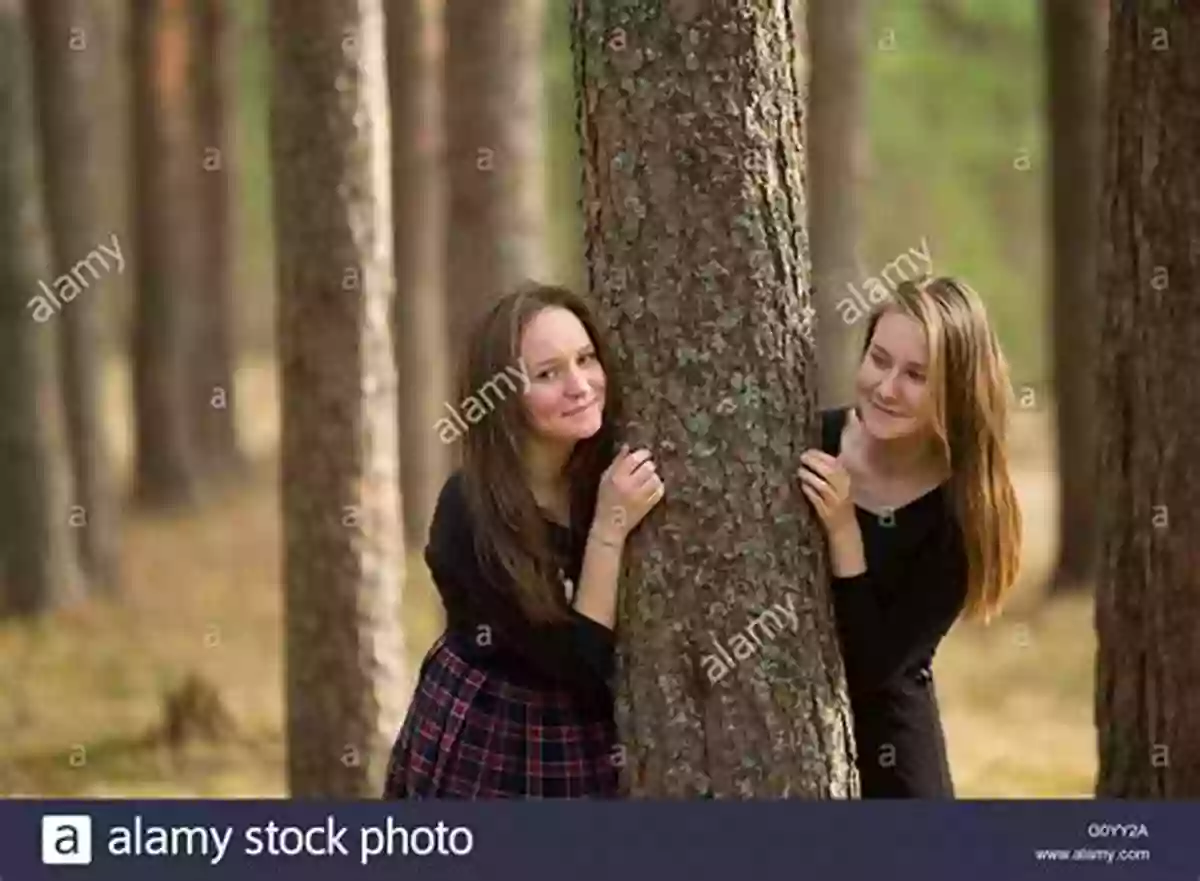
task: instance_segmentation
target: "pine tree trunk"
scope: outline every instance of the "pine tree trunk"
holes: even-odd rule
[[[1051,156],[1052,277],[1051,320],[1054,355],[1058,481],[1060,502],[1058,563],[1051,587],[1056,591],[1089,588],[1094,581],[1096,564],[1095,475],[1096,390],[1094,386],[1096,354],[1095,323],[1086,319],[1094,314],[1099,201],[1103,35],[1103,17],[1097,14],[1095,0],[1063,0],[1043,6],[1048,73]]]
[[[1099,472],[1100,560],[1096,591],[1098,650],[1096,704],[1099,756],[1098,797],[1200,798],[1200,642],[1197,638],[1200,602],[1200,435],[1195,429],[1200,403],[1200,349],[1193,296],[1200,284],[1200,146],[1200,9],[1191,5],[1113,3],[1109,43],[1107,136],[1102,207],[1100,296],[1103,313],[1099,342]]]
[[[449,201],[446,261],[446,283],[450,307],[451,353],[457,353],[478,315],[504,290],[528,278],[541,276],[546,269],[543,249],[545,202],[541,65],[543,0],[446,0],[445,100]]]
[[[192,25],[197,47],[194,70],[196,114],[203,180],[199,195],[200,231],[198,246],[203,249],[199,267],[192,365],[195,392],[191,399],[198,458],[207,476],[227,477],[238,472],[243,464],[237,437],[235,381],[236,361],[233,302],[232,241],[233,217],[231,199],[235,159],[227,133],[235,85],[233,63],[233,26],[226,0],[192,0]]]
[[[859,284],[864,277],[859,256],[860,216],[858,192],[866,144],[864,118],[867,29],[866,4],[861,0],[808,0],[808,29],[812,55],[808,131],[808,182],[810,201],[810,239],[817,314],[819,404],[824,407],[840,406],[851,401],[857,360],[856,336],[864,330],[845,323],[836,303],[847,295],[848,286]]]
[[[797,70],[799,24],[782,3],[627,2],[618,9],[600,0],[576,0],[574,34],[579,88],[589,289],[605,313],[618,354],[617,382],[625,389],[630,443],[651,448],[668,488],[666,499],[635,535],[622,585],[617,709],[627,784],[635,797],[845,797],[857,791],[848,700],[828,585],[823,536],[794,478],[803,449],[818,445],[803,181],[805,89]]]
[[[132,15],[134,149],[137,267],[133,327],[133,378],[135,435],[135,495],[141,503],[157,506],[187,505],[195,500],[198,475],[192,421],[194,387],[189,383],[197,272],[196,230],[199,169],[188,77],[192,54],[186,0],[134,0]]]
[[[399,427],[405,543],[410,550],[423,550],[436,500],[450,469],[450,450],[433,428],[445,414],[445,403],[450,400],[450,366],[447,359],[444,275],[444,193],[440,72],[442,27],[436,6],[428,0],[388,0],[387,9],[389,85],[393,131],[392,145],[395,270],[397,283],[395,313],[396,362],[399,370]]]
[[[381,793],[388,749],[402,721],[407,691],[399,611],[403,558],[398,486],[396,378],[390,329],[390,310],[394,295],[388,107],[381,0],[271,0],[270,23],[273,54],[271,124],[279,294],[278,333],[282,388],[282,502],[286,578],[288,771],[292,797],[369,797]]]
[[[50,235],[52,260],[48,278],[60,278],[96,251],[102,245],[121,244],[120,236],[102,224],[100,173],[105,146],[95,105],[103,96],[105,47],[91,0],[65,0],[53,3],[37,3],[29,5],[40,117],[47,218]],[[92,587],[112,593],[118,587],[119,518],[108,439],[103,422],[103,376],[107,363],[102,311],[114,301],[109,281],[124,271],[128,249],[119,248],[122,260],[106,267],[110,275],[92,279],[89,285],[55,316],[60,337],[61,383],[73,479],[70,523],[78,540],[80,559]]]
[[[62,314],[37,313],[30,305],[42,282],[52,283],[41,191],[41,169],[36,153],[36,118],[33,105],[32,59],[28,47],[30,37],[20,0],[0,0],[0,104],[6,116],[0,127],[0,482],[4,495],[0,510],[0,616],[37,614],[81,595],[69,518],[70,461],[65,438],[56,354],[56,324]]]

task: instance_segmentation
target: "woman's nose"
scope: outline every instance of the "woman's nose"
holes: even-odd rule
[[[586,375],[583,371],[577,368],[573,368],[568,373],[566,379],[566,390],[569,394],[576,395],[588,392],[589,387]]]

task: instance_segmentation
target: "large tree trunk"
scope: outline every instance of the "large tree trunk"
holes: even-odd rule
[[[1196,637],[1200,611],[1200,437],[1195,428],[1200,396],[1200,328],[1192,298],[1200,283],[1200,116],[1200,53],[1200,9],[1190,4],[1139,4],[1113,3],[1109,44],[1107,137],[1102,213],[1100,371],[1099,422],[1100,476],[1096,507],[1100,515],[1100,562],[1096,591],[1098,654],[1096,701],[1099,754],[1098,797],[1200,798],[1200,641]]]
[[[36,120],[33,108],[31,61],[21,0],[0,0],[0,104],[6,116],[0,127],[0,486],[4,491],[0,509],[0,616],[39,613],[80,594],[70,527],[69,495],[69,460],[64,433],[61,396],[55,360],[55,321],[62,320],[60,312],[33,308],[40,282],[52,284],[42,201],[40,169],[36,154]]]
[[[810,0],[808,14],[809,43],[811,47],[811,86],[808,127],[808,175],[812,272],[818,318],[817,323],[819,404],[825,408],[850,402],[857,360],[855,333],[863,331],[846,323],[836,305],[864,277],[859,256],[860,216],[858,192],[866,145],[864,110],[866,82],[864,56],[868,38],[866,4],[863,0]]]
[[[577,0],[574,38],[579,84],[589,288],[607,317],[618,360],[617,382],[627,391],[630,442],[653,449],[668,496],[635,537],[622,585],[617,711],[628,786],[635,797],[842,797],[856,793],[849,706],[827,579],[823,538],[794,477],[802,450],[820,444],[816,417],[803,183],[805,87],[797,76],[798,24],[784,4],[682,2],[613,5],[596,0]],[[728,645],[732,666],[719,657]]]
[[[43,153],[47,219],[50,231],[52,261],[48,278],[56,279],[77,269],[100,245],[111,244],[113,229],[103,225],[102,192],[98,176],[106,149],[96,103],[106,98],[105,60],[110,50],[101,38],[101,23],[90,0],[30,4]],[[103,381],[107,363],[103,321],[104,309],[112,307],[114,286],[108,283],[125,270],[126,248],[121,248],[121,262],[108,267],[109,276],[97,278],[56,317],[59,330],[63,398],[73,478],[70,521],[78,540],[81,561],[93,587],[110,592],[117,590],[119,524],[108,438],[103,421]]]
[[[195,62],[195,106],[201,155],[195,158],[203,170],[203,185],[199,193],[200,232],[198,245],[202,250],[196,287],[198,297],[191,363],[194,393],[190,399],[198,457],[207,476],[226,477],[238,472],[242,464],[236,429],[235,383],[236,361],[233,302],[232,241],[233,218],[231,201],[234,157],[227,135],[235,85],[233,66],[233,24],[226,0],[191,0],[196,47]]]
[[[1096,391],[1095,387],[1096,339],[1095,323],[1087,320],[1095,305],[1102,114],[1103,16],[1098,13],[1096,0],[1061,0],[1043,6],[1051,150],[1052,286],[1050,322],[1052,329],[1056,410],[1057,464],[1060,503],[1058,560],[1051,587],[1054,592],[1089,587],[1094,582],[1096,561],[1095,473]]]
[[[136,457],[134,494],[142,502],[160,507],[193,502],[198,478],[192,423],[194,386],[188,382],[198,266],[196,241],[199,165],[188,80],[192,51],[186,0],[134,0],[130,25],[133,60],[133,87],[136,253],[137,274],[133,322],[133,385]]]
[[[395,316],[396,360],[400,376],[399,399],[401,477],[406,547],[423,549],[436,500],[450,469],[450,450],[434,429],[450,396],[444,284],[444,192],[440,73],[442,28],[439,1],[389,0],[387,7],[389,85],[392,119],[393,198],[396,289]]]
[[[396,381],[389,321],[394,291],[391,218],[390,143],[381,0],[271,0],[270,23],[273,52],[271,128],[279,289],[278,340],[282,382],[282,502],[286,577],[288,774],[293,797],[376,797],[382,788],[388,749],[402,721],[407,686],[399,614],[399,586],[404,572],[398,484]]]
[[[540,276],[545,270],[543,249],[545,202],[541,65],[543,0],[446,0],[445,98],[449,210],[446,249],[446,281],[450,308],[451,352],[458,352],[477,316],[505,289],[527,278]]]

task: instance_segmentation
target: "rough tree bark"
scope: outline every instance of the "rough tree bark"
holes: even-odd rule
[[[819,405],[826,408],[850,402],[858,354],[853,343],[856,329],[844,322],[836,303],[846,295],[848,285],[858,284],[864,275],[859,255],[860,213],[858,189],[862,176],[866,142],[864,111],[866,89],[864,55],[867,42],[867,9],[864,0],[809,0],[807,25],[812,57],[808,127],[808,175],[812,272],[818,321],[817,325]]]
[[[192,27],[196,43],[194,72],[197,131],[203,180],[199,195],[199,246],[202,250],[196,286],[197,300],[191,362],[193,394],[190,400],[199,463],[208,477],[227,477],[240,472],[243,463],[236,430],[236,354],[234,325],[233,216],[231,200],[235,158],[228,137],[235,88],[233,26],[227,0],[191,0]]]
[[[1097,666],[1096,713],[1099,758],[1098,797],[1200,798],[1200,641],[1195,637],[1200,614],[1200,437],[1195,428],[1200,402],[1200,328],[1192,298],[1200,283],[1200,121],[1200,9],[1190,4],[1113,2],[1109,37],[1107,138],[1105,147],[1100,269],[1099,454],[1100,561],[1096,589]]]
[[[653,449],[668,495],[633,540],[619,616],[618,721],[630,794],[653,797],[843,797],[857,793],[850,715],[827,578],[823,536],[794,478],[801,452],[820,443],[810,365],[814,357],[804,196],[804,82],[797,76],[798,24],[784,3],[643,0],[618,6],[594,0],[576,0],[573,33],[577,71],[589,290],[603,309],[618,356],[616,380],[627,390],[630,442]],[[794,609],[794,625],[782,615]]]
[[[444,190],[440,71],[442,33],[439,1],[389,0],[387,10],[389,85],[393,133],[392,144],[395,271],[397,284],[394,327],[397,366],[400,374],[399,397],[401,480],[406,547],[423,549],[436,500],[450,469],[450,450],[433,427],[445,414],[444,406],[450,395],[450,371],[447,358],[444,274]]]
[[[543,0],[445,0],[445,98],[449,210],[446,249],[446,280],[450,317],[450,351],[456,354],[478,314],[497,296],[516,283],[544,273],[543,235],[545,207],[541,65]]]
[[[96,278],[96,264],[88,262],[96,248],[125,233],[104,225],[103,193],[99,177],[104,168],[103,115],[96,112],[96,103],[107,99],[106,53],[110,52],[101,36],[101,22],[90,0],[29,4],[36,74],[46,205],[52,258],[48,279],[56,279],[77,269],[89,286],[55,316],[55,326],[61,334],[59,345],[62,391],[73,478],[69,520],[78,541],[79,557],[92,588],[112,594],[118,587],[119,518],[108,438],[103,421],[103,380],[107,363],[103,318],[106,307],[111,309],[115,285],[108,284],[125,266],[107,265],[108,275]],[[84,267],[92,269],[92,279],[82,272]]]
[[[0,484],[4,495],[0,510],[0,616],[37,614],[79,596],[81,587],[75,566],[74,542],[69,530],[69,460],[64,431],[53,321],[62,319],[59,313],[37,322],[29,303],[39,290],[38,281],[51,282],[37,149],[29,36],[21,0],[0,0],[0,106],[5,107],[5,121],[0,127]]]
[[[408,687],[399,621],[399,587],[404,571],[398,483],[396,383],[390,328],[393,280],[388,105],[381,0],[272,0],[269,13],[272,45],[271,129],[279,290],[278,333],[282,396],[281,472],[286,592],[288,770],[292,797],[376,797],[382,788],[388,750],[402,721]]]
[[[1055,592],[1087,588],[1094,582],[1096,561],[1095,476],[1096,389],[1094,385],[1096,356],[1095,323],[1086,319],[1096,302],[1096,253],[1099,228],[1100,148],[1102,125],[1103,16],[1097,14],[1096,0],[1062,0],[1043,5],[1051,156],[1050,214],[1052,227],[1050,320],[1052,329],[1059,496],[1059,552],[1050,588]]]
[[[144,504],[161,506],[188,505],[197,497],[197,465],[191,421],[193,386],[188,383],[197,263],[195,210],[200,167],[192,116],[188,76],[191,54],[186,0],[134,0],[130,22],[133,65],[133,129],[136,248],[136,287],[133,314],[133,387],[135,434],[135,497]]]

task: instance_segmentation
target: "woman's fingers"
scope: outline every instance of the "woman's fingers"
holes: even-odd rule
[[[848,495],[850,482],[849,475],[840,461],[818,450],[810,450],[801,456],[802,470],[807,469],[821,476],[832,489],[839,495]]]
[[[799,472],[799,476],[802,484],[811,487],[823,496],[827,495],[832,497],[836,494],[835,489],[831,482],[824,477],[807,468],[802,468]]]
[[[819,516],[824,519],[828,512],[828,509],[824,500],[819,493],[807,485],[802,485],[801,490],[814,506]]]
[[[629,479],[631,488],[636,489],[643,487],[655,481],[662,481],[653,463],[647,463],[641,467],[631,475]]]
[[[620,472],[627,476],[632,475],[649,464],[652,469],[653,465],[651,458],[652,452],[646,449],[640,449],[634,452],[629,453],[620,466]]]
[[[835,459],[820,451],[811,450],[802,455],[801,460],[803,464],[825,477],[832,482],[842,469],[840,463]]]

